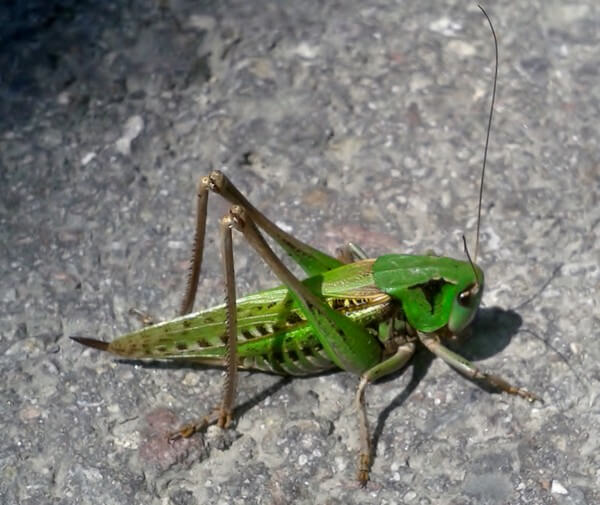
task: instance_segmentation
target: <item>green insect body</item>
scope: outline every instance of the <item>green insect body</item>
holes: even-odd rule
[[[446,326],[451,333],[458,333],[471,321],[478,307],[481,293],[467,301],[459,301],[459,295],[481,281],[475,280],[473,267],[467,262],[441,257],[392,254],[343,265],[307,279],[303,283],[335,310],[359,325],[369,329],[369,340],[364,347],[374,348],[375,352],[363,352],[371,359],[352,367],[349,371],[361,373],[381,360],[387,335],[379,332],[379,326],[395,309],[397,319],[404,315],[409,328],[430,333]],[[282,286],[250,295],[237,300],[237,353],[240,368],[298,376],[310,375],[338,367],[343,369],[336,356],[325,349],[319,340],[318,334],[306,319],[286,287]],[[107,351],[127,358],[180,359],[213,366],[224,366],[226,351],[226,309],[224,305],[144,328],[123,336],[106,345]],[[479,279],[483,279],[483,272],[476,266]]]
[[[234,409],[238,369],[248,369],[295,376],[305,376],[337,368],[357,374],[360,378],[355,398],[360,436],[358,480],[364,485],[369,478],[371,451],[364,395],[367,385],[404,367],[420,344],[463,374],[499,390],[531,401],[540,399],[526,390],[514,386],[497,376],[486,373],[443,345],[446,339],[459,333],[467,327],[475,315],[483,293],[484,274],[467,254],[467,261],[429,255],[388,254],[374,259],[366,259],[361,250],[351,244],[336,258],[315,249],[282,230],[255,208],[221,172],[215,171],[200,180],[197,193],[197,219],[189,279],[179,317],[143,328],[108,343],[84,337],[71,337],[79,343],[128,358],[182,360],[226,368],[226,376],[222,402],[214,412],[173,432],[171,439],[187,437],[213,423],[225,428],[231,421]],[[232,204],[229,213],[220,220],[221,247],[226,293],[224,305],[197,312],[192,309],[197,288],[204,246],[208,196],[212,191]],[[236,299],[231,230],[237,229],[282,282],[282,286]],[[302,281],[290,272],[263,238],[268,234],[309,276]],[[482,171],[479,205],[480,210],[484,171]]]

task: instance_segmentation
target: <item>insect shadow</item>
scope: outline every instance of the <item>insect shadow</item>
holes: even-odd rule
[[[196,371],[205,371],[209,369],[219,370],[223,370],[223,367],[214,366],[194,363],[189,360],[179,359],[175,359],[170,361],[125,359],[116,359],[118,363],[137,366],[141,368],[150,369],[173,369],[177,370],[188,369]],[[267,398],[275,394],[293,380],[293,376],[281,376],[274,374],[266,374],[263,372],[248,370],[247,373],[261,375],[274,375],[280,378],[279,380],[255,394],[251,396],[245,401],[238,404],[235,409],[235,414],[236,418],[242,417],[245,413],[261,403]]]
[[[479,308],[477,316],[465,334],[448,344],[451,348],[470,361],[476,361],[486,359],[499,353],[508,346],[511,340],[518,332],[522,324],[522,316],[511,310],[507,310],[497,307]],[[432,353],[428,352],[424,347],[419,346],[412,360],[412,375],[408,384],[380,413],[373,433],[372,444],[374,455],[377,451],[378,442],[382,434],[388,418],[393,411],[403,405],[426,375],[429,368],[435,357]],[[379,381],[383,383],[397,379],[405,370],[405,368]],[[487,392],[494,393],[498,391],[476,380],[471,380]]]
[[[523,321],[520,315],[515,311],[498,307],[479,308],[477,316],[473,322],[467,334],[457,339],[457,349],[464,358],[474,361],[485,359],[498,354],[508,346],[513,336],[517,334],[521,326]]]

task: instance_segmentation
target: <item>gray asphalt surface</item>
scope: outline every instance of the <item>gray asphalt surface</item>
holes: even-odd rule
[[[222,169],[271,219],[327,252],[352,239],[374,256],[389,252],[421,253],[428,250],[462,259],[461,233],[474,243],[477,194],[493,69],[493,44],[486,22],[473,2],[391,1],[252,2],[31,0],[0,5],[0,502],[4,504],[290,504],[600,504],[599,188],[600,184],[600,8],[596,2],[485,2],[500,39],[500,77],[484,198],[480,264],[486,272],[485,305],[459,352],[477,364],[541,395],[546,403],[531,405],[521,399],[490,393],[423,353],[402,373],[369,388],[367,397],[376,453],[370,485],[361,490],[354,480],[358,442],[352,398],[358,379],[347,372],[288,382],[265,374],[240,374],[238,423],[224,434],[215,429],[174,446],[165,443],[165,432],[204,413],[219,401],[222,372],[172,364],[123,362],[68,340],[73,335],[110,340],[138,326],[127,313],[133,305],[163,319],[175,315],[182,293],[190,244],[196,180],[211,169]],[[210,236],[197,307],[220,303],[223,294],[215,223],[228,207],[212,200]],[[261,261],[236,239],[237,292],[244,293],[278,284]]]

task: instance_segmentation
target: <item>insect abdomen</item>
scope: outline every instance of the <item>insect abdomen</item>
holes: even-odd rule
[[[313,326],[303,321],[291,328],[279,331],[273,334],[239,343],[237,349],[240,367],[250,369],[295,376],[309,375],[332,369],[336,366],[323,347],[316,335]],[[357,307],[353,304],[342,304],[346,307],[345,314],[358,323],[365,326],[383,319],[392,306],[388,303]]]
[[[301,376],[315,374],[335,367],[333,361],[328,357],[319,341],[315,336],[312,327],[307,323],[301,323],[295,328],[257,339],[251,340],[238,344],[238,354],[240,368],[257,370],[287,375]]]

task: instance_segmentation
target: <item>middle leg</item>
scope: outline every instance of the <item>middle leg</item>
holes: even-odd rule
[[[360,379],[359,385],[355,397],[355,401],[358,417],[360,444],[360,452],[357,478],[362,486],[365,486],[369,478],[370,466],[371,468],[372,455],[364,395],[366,386],[373,381],[402,369],[413,355],[416,347],[414,342],[408,342],[399,346],[395,354],[363,373]]]

